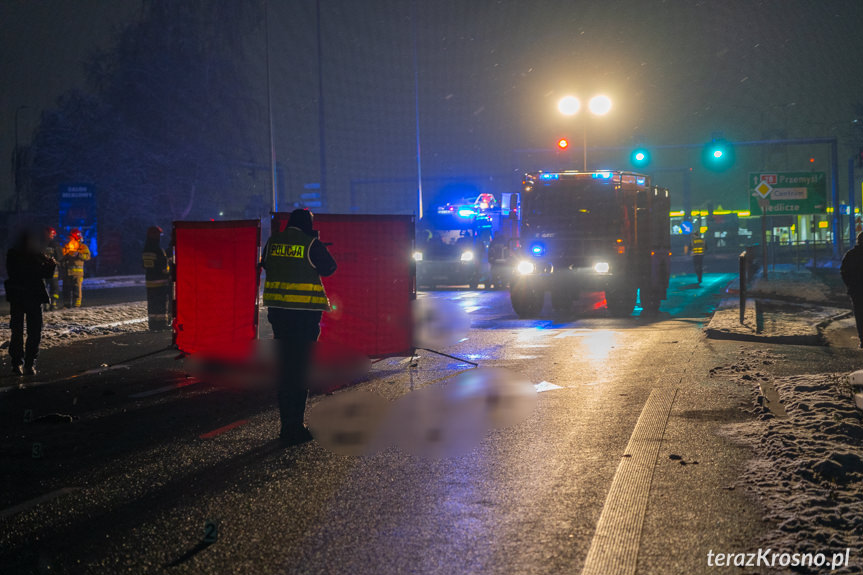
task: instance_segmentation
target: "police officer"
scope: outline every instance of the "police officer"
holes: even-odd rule
[[[65,273],[63,281],[64,303],[65,307],[82,307],[82,288],[84,272],[84,263],[90,259],[91,255],[88,247],[83,239],[80,229],[75,228],[70,231],[70,239],[62,248],[63,259],[62,261]]]
[[[694,232],[692,239],[691,246],[691,250],[695,272],[697,277],[697,282],[700,286],[702,282],[703,270],[703,262],[705,247],[705,240],[698,234]]]
[[[841,263],[840,272],[842,279],[846,286],[848,294],[851,300],[856,322],[857,331],[860,344],[860,348],[863,348],[863,232],[857,235],[856,245],[845,254]]]
[[[291,213],[286,230],[272,234],[265,248],[262,265],[266,272],[263,296],[263,304],[268,307],[268,319],[272,327],[280,357],[278,397],[281,423],[280,440],[285,446],[309,441],[312,437],[303,423],[307,394],[307,381],[313,345],[319,337],[322,313],[331,309],[320,277],[332,276],[338,266],[313,227],[313,213],[304,209],[297,209]]]
[[[56,228],[48,227],[44,229],[44,239],[43,254],[48,258],[58,262],[62,260],[62,247],[57,238]],[[49,303],[45,304],[46,310],[56,310],[60,305],[60,265],[55,265],[52,277],[46,280],[50,300]]]
[[[146,238],[142,254],[142,261],[145,272],[145,283],[147,294],[148,326],[150,331],[166,330],[169,324],[168,317],[168,304],[170,296],[170,272],[168,259],[166,253],[160,244],[160,238],[163,232],[159,226],[152,226],[147,229]]]

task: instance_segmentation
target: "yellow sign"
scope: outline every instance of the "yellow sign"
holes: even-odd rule
[[[270,249],[270,256],[283,257],[300,258],[304,257],[304,252],[305,248],[303,245],[281,244],[273,244]]]

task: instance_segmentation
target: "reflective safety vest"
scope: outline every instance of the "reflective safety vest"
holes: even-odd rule
[[[74,239],[70,239],[68,243],[63,248],[63,252],[66,274],[66,276],[73,277],[83,277],[84,273],[84,262],[90,259],[91,255],[88,246],[83,242],[79,242]]]
[[[263,300],[264,305],[289,309],[329,311],[331,309],[319,273],[310,260],[310,250],[312,243],[317,240],[296,228],[288,228],[283,232],[279,232],[272,235],[266,246],[264,261],[266,272],[266,280],[264,285]]]
[[[142,261],[145,272],[145,288],[151,288],[163,287],[170,285],[170,276],[168,272],[168,264],[165,252],[160,249],[158,251],[146,250],[142,252]]]
[[[703,255],[705,242],[702,238],[697,238],[692,240],[692,255]]]

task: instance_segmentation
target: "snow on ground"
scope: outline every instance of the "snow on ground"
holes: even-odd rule
[[[809,374],[774,378],[766,373],[765,366],[775,361],[767,351],[741,350],[737,363],[711,369],[711,376],[731,380],[743,385],[754,386],[756,421],[727,425],[727,434],[752,447],[754,455],[741,479],[742,484],[765,506],[772,528],[763,541],[755,542],[754,546],[768,547],[778,552],[830,553],[851,549],[851,566],[830,572],[837,573],[859,573],[863,558],[863,426],[860,412],[855,408],[846,374]],[[767,407],[771,394],[777,394],[780,404],[772,409]],[[824,572],[802,569],[794,573]]]
[[[111,334],[146,331],[147,327],[146,302],[133,302],[114,305],[96,306],[67,309],[43,313],[44,324],[41,348],[49,348],[85,338]],[[0,349],[8,349],[10,334],[9,319],[7,315],[0,324]]]
[[[758,277],[748,291],[750,297],[781,299],[785,299],[793,301],[820,302],[830,301],[831,296],[831,289],[827,284],[813,276],[810,270],[804,268],[799,270],[795,266],[781,265],[769,270],[767,278]]]

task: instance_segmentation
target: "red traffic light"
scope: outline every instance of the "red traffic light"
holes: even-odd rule
[[[564,149],[568,147],[569,143],[567,139],[563,138],[561,138],[557,143],[557,144],[560,149]]]

